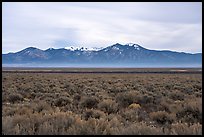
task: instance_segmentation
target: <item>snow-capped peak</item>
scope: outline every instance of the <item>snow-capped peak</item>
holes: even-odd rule
[[[127,43],[126,45],[130,46],[134,46],[136,44],[132,43]]]
[[[73,51],[78,50],[84,50],[84,47],[81,47],[72,46],[68,47],[65,47],[65,49]]]
[[[129,43],[125,45],[132,46],[136,49],[139,50],[140,50],[139,45],[137,44],[131,43]]]
[[[93,51],[98,51],[104,48],[102,47],[92,47],[88,48],[88,50]]]
[[[70,47],[66,47],[64,48],[72,51],[78,50],[83,51],[97,51],[103,49],[103,47],[76,47],[72,46]]]

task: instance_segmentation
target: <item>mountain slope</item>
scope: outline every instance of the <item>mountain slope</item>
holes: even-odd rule
[[[95,64],[102,64],[107,65],[105,64],[119,65],[123,66],[124,65],[138,66],[145,65],[169,66],[173,65],[186,66],[187,64],[192,66],[197,65],[202,66],[202,53],[193,54],[180,52],[166,51],[149,50],[137,44],[133,44],[131,43],[124,45],[118,43],[99,50],[87,50],[87,48],[69,49],[62,48],[60,49],[56,49],[50,48],[46,50],[42,50],[32,47],[27,48],[21,51],[14,53],[2,54],[2,60],[3,64],[23,64],[27,63],[42,64]]]

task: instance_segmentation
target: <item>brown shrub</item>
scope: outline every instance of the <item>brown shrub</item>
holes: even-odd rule
[[[146,94],[142,95],[143,94],[139,95],[135,98],[136,102],[142,105],[153,104],[151,103],[156,103],[154,97]],[[159,100],[158,98],[157,100]]]
[[[144,122],[138,122],[140,123],[135,123],[130,125],[126,127],[119,128],[116,130],[115,131],[113,134],[120,135],[160,135],[164,134],[162,130],[162,128],[157,128],[153,126],[149,126]]]
[[[23,96],[22,95],[17,93],[16,94],[12,93],[14,94],[10,94],[8,97],[8,101],[12,103],[19,102],[19,101],[23,101]]]
[[[89,120],[87,119],[91,118],[99,119],[105,116],[105,113],[103,111],[91,109],[89,109],[85,111],[83,117],[86,119],[84,120]]]
[[[112,113],[114,113],[118,111],[118,105],[115,101],[108,99],[106,100],[104,100],[98,104],[98,108],[103,111],[109,114]]]
[[[80,102],[81,96],[79,94],[75,94],[77,95],[74,95],[73,100],[78,102],[79,100]]]
[[[154,112],[150,113],[150,118],[155,121],[159,124],[163,125],[166,124],[170,124],[174,122],[175,118],[176,117],[172,114],[170,114],[164,111],[156,111],[158,112]]]
[[[183,95],[185,94],[177,90],[175,92],[174,90],[171,94],[170,92],[169,98],[170,98],[174,100],[184,100],[185,96]]]
[[[135,103],[136,97],[137,97],[137,93],[133,92],[127,92],[123,93],[119,93],[116,97],[116,101],[120,104],[119,105],[123,107],[128,107],[130,104]]]
[[[67,105],[71,103],[71,99],[70,99],[67,97],[61,97],[57,98],[54,102],[54,105],[58,107],[66,106]]]
[[[43,101],[40,102],[35,104],[32,104],[33,111],[39,113],[45,111],[50,111],[51,110],[51,106],[45,102]]]
[[[94,97],[85,97],[81,102],[81,104],[79,104],[83,107],[92,109],[90,108],[96,108],[98,103],[99,103],[99,102],[98,98]]]
[[[192,125],[189,126],[187,123],[175,123],[171,125],[171,127],[170,134],[173,135],[202,135],[202,125],[198,123],[196,123]]]
[[[127,109],[129,110],[125,110],[121,112],[121,115],[124,120],[130,122],[138,122],[139,121],[138,110],[134,109]]]
[[[177,118],[188,123],[198,123],[198,122],[202,124],[202,99],[200,98],[196,99],[188,100],[187,99],[182,109],[179,110],[176,114]]]
[[[176,135],[185,134],[202,135],[202,75],[200,74],[150,74],[74,74],[42,74],[36,73],[36,75],[25,73],[2,73],[7,78],[3,80],[2,87],[3,92],[2,113],[2,134],[16,134],[20,135],[27,134],[31,135],[35,134],[65,135],[75,134],[82,135],[97,135],[130,134],[138,135],[142,134],[149,135],[161,134]],[[18,99],[12,103],[8,102],[9,95],[16,95],[18,93],[24,100]],[[176,113],[177,117],[175,118]]]

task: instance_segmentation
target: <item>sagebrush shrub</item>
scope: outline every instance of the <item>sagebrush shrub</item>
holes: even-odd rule
[[[184,100],[185,97],[183,93],[177,90],[175,92],[174,90],[171,94],[170,92],[169,98],[173,99],[174,100]]]
[[[131,104],[135,102],[137,95],[137,93],[133,92],[126,92],[128,93],[124,92],[126,93],[119,93],[116,97],[116,99],[120,106],[121,105],[123,107],[127,107]]]
[[[85,97],[81,102],[81,106],[87,108],[96,108],[98,103],[99,103],[99,102],[98,98],[94,97]]]
[[[12,103],[19,102],[19,101],[23,101],[23,96],[20,94],[16,93],[14,94],[10,94],[8,97],[8,101]]]
[[[170,124],[174,122],[175,118],[176,117],[172,114],[170,114],[164,111],[156,111],[158,112],[154,112],[150,113],[150,118],[155,121],[159,124],[163,125],[166,124]]]
[[[61,98],[57,98],[54,103],[55,106],[60,107],[68,105],[70,102],[71,104],[71,100],[67,97],[59,97]]]
[[[187,100],[182,109],[179,110],[176,114],[176,115],[178,119],[183,119],[181,120],[189,123],[198,123],[198,122],[202,124],[202,100],[201,98],[199,99],[191,100]]]
[[[4,78],[2,82],[2,135],[12,134],[22,135],[26,134],[31,135],[70,135],[74,134],[81,135],[100,135],[129,134],[138,135],[142,134],[147,135],[163,134],[168,135],[202,135],[202,75],[200,74],[139,74],[53,74],[44,74],[36,73],[36,75],[25,73],[2,73]]]
[[[85,111],[83,117],[84,115],[85,120],[89,120],[87,119],[92,118],[98,119],[105,116],[105,113],[102,111],[93,109],[89,109]]]
[[[43,111],[47,111],[51,110],[51,106],[45,102],[43,101],[32,105],[33,111],[39,113]]]
[[[198,123],[193,124],[189,126],[188,123],[184,123],[178,122],[177,123],[173,123],[171,126],[170,134],[175,135],[202,135],[202,125]]]
[[[108,99],[106,100],[104,100],[98,104],[98,108],[103,111],[108,113],[108,114],[117,112],[118,110],[118,105],[115,101]]]

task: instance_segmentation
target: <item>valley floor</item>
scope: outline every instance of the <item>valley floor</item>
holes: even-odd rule
[[[133,74],[124,73],[124,74],[99,73],[95,74],[84,73],[74,74],[70,73],[66,74],[62,73],[10,73],[2,71],[2,134],[6,135],[11,134],[38,134],[49,134],[53,135],[66,134],[92,135],[90,134],[119,135],[153,135],[160,134],[171,135],[192,134],[202,135],[202,73],[166,74],[157,73],[153,74],[149,73]]]

